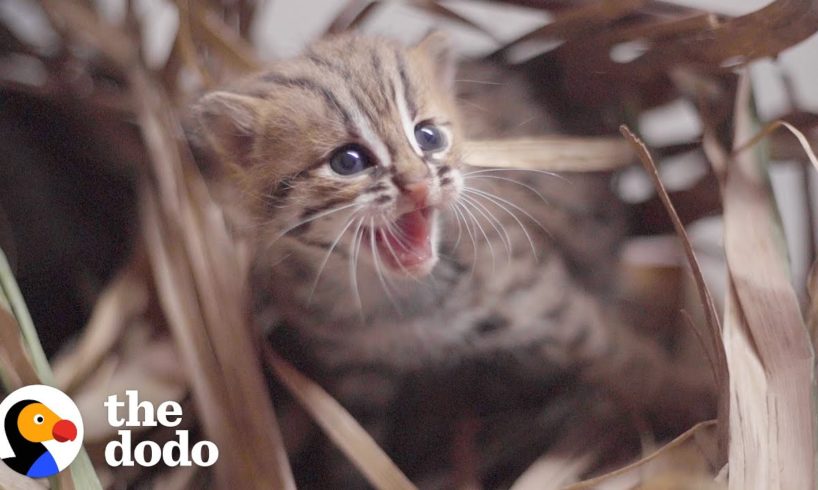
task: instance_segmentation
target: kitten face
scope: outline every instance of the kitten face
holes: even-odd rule
[[[267,223],[264,233],[270,240],[287,240],[295,246],[311,247],[358,257],[381,270],[398,275],[422,276],[431,271],[437,261],[438,214],[459,197],[464,182],[460,172],[459,133],[451,89],[454,67],[441,36],[433,34],[408,50],[383,39],[343,36],[319,42],[300,58],[280,63],[270,71],[244,81],[228,90],[206,95],[196,109],[201,128],[210,145],[232,169],[232,178],[239,182],[254,212]]]

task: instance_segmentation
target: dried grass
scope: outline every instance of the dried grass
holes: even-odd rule
[[[490,57],[498,62],[517,45],[533,40],[562,40],[560,47],[521,63],[517,68],[535,79],[544,69],[559,71],[568,87],[550,85],[543,99],[554,98],[556,115],[565,125],[598,137],[573,136],[468,142],[466,155],[470,164],[558,171],[614,173],[639,157],[652,180],[658,196],[635,209],[644,234],[676,231],[694,280],[699,304],[685,317],[699,339],[719,389],[718,420],[700,423],[637,461],[597,477],[608,448],[616,445],[617,434],[591,424],[568,427],[555,444],[521,475],[511,488],[679,488],[794,489],[815,487],[814,343],[818,337],[818,274],[814,265],[809,284],[810,302],[803,314],[790,278],[782,231],[768,181],[770,155],[797,156],[818,165],[810,145],[818,115],[793,114],[804,134],[789,123],[775,122],[759,132],[746,77],[734,84],[728,68],[776,54],[813,34],[818,26],[818,3],[808,0],[780,0],[744,17],[730,18],[650,0],[579,2],[518,0],[513,2],[549,10],[556,20],[498,48]],[[218,443],[221,457],[212,474],[217,487],[290,488],[296,487],[264,378],[264,363],[377,489],[415,487],[337,401],[269,350],[262,352],[259,333],[253,331],[247,314],[248,294],[244,280],[252,250],[229,234],[220,209],[213,203],[185,145],[179,139],[178,113],[171,100],[185,101],[187,94],[178,81],[181,72],[199,77],[204,87],[261,65],[247,39],[255,3],[177,0],[181,23],[169,60],[157,74],[145,68],[133,19],[119,28],[102,22],[87,2],[76,0],[38,0],[66,50],[59,55],[79,62],[90,78],[101,71],[116,79],[116,90],[86,96],[94,111],[134,118],[142,136],[144,159],[139,251],[98,300],[90,322],[75,346],[56,362],[54,378],[5,258],[0,253],[0,377],[6,390],[34,382],[54,383],[79,396],[103,393],[111,387],[139,383],[158,398],[189,392],[203,436]],[[696,102],[705,127],[702,139],[653,152],[661,156],[700,149],[710,161],[718,186],[699,184],[684,194],[666,191],[649,151],[631,131],[623,129],[624,140],[614,136],[616,128],[639,113],[681,96]],[[696,218],[723,212],[729,285],[723,316],[719,312],[684,227]],[[56,100],[73,97],[73,88],[51,56],[16,40],[0,50],[39,58],[51,72],[44,86],[31,86],[0,76],[0,90]],[[327,32],[337,32],[364,25],[383,2],[352,0],[337,15]],[[101,488],[85,454],[51,488]],[[469,19],[434,0],[412,1],[413,6],[492,36]],[[202,482],[202,471],[176,471],[157,476],[157,488],[185,488]],[[184,380],[145,367],[153,355],[164,357],[171,347],[178,353]],[[648,51],[628,63],[614,63],[609,56],[612,45],[633,40],[643,41]],[[101,470],[107,486],[145,481],[140,473],[116,474]],[[0,464],[0,484],[5,488],[41,488],[11,475]],[[127,346],[159,331],[165,333],[141,353]],[[772,132],[781,126],[793,131],[800,147]],[[671,219],[655,222],[657,209],[665,211]],[[733,128],[733,142],[724,139],[724,128]],[[111,435],[98,430],[95,444]],[[474,484],[474,467],[463,479]],[[77,58],[78,47],[94,56]],[[135,379],[143,371],[150,379]]]
[[[740,83],[736,102],[734,154],[725,166],[724,187],[725,246],[730,279],[725,317],[725,346],[730,374],[730,431],[730,489],[771,488],[815,488],[815,455],[814,356],[797,297],[791,282],[783,232],[768,181],[767,158],[758,147],[743,147],[757,131],[758,123],[753,113],[749,78],[745,76]]]
[[[29,384],[45,384],[54,385],[53,375],[41,346],[32,321],[4,253],[0,250],[0,340],[0,356],[4,389],[11,390]],[[71,490],[75,488],[92,490],[102,488],[86,452],[83,449],[71,467],[57,476],[50,479],[51,488],[58,490]],[[13,477],[0,479],[2,486],[18,487],[25,489],[28,485]],[[0,465],[0,473],[4,474],[9,471],[4,465]]]

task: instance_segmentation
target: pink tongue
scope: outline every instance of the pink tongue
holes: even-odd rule
[[[420,209],[400,216],[395,223],[397,229],[395,234],[385,233],[380,234],[379,245],[381,249],[381,256],[392,268],[399,268],[410,269],[426,262],[432,257],[431,234],[429,215],[429,210]]]

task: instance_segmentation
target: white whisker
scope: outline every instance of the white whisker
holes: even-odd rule
[[[479,212],[489,223],[493,228],[501,240],[507,253],[507,259],[510,263],[512,246],[510,237],[502,224],[487,207],[474,198],[464,194],[462,198],[471,203],[474,207],[475,211]]]
[[[348,219],[346,224],[331,245],[328,251],[324,257],[320,265],[308,297],[308,304],[310,304],[322,273],[328,262],[334,250],[346,232],[354,221],[356,210]]]
[[[460,242],[462,235],[462,224],[459,215],[455,213],[453,208],[453,204],[449,204],[449,207],[453,212],[458,229],[457,237],[451,249],[456,250]]]
[[[520,219],[514,213],[501,203],[504,203],[523,213],[527,217],[539,226],[544,232],[550,236],[550,232],[537,220],[526,211],[515,204],[509,201],[489,193],[477,189],[469,188],[464,188],[464,192],[468,192],[488,200],[508,213],[518,224],[525,235],[531,247],[532,253],[536,259],[537,257],[536,248],[527,229]]]
[[[337,212],[354,207],[359,206],[359,204],[354,202],[355,203],[346,204],[342,206],[323,211],[307,219],[302,220],[280,232],[276,236],[273,240],[273,243],[297,228],[311,222]]]
[[[358,286],[357,277],[357,268],[358,256],[360,251],[361,241],[361,229],[364,218],[360,217],[355,228],[350,257],[350,277],[352,289],[362,320],[365,320],[363,307]]]
[[[557,178],[567,183],[571,184],[571,180],[562,175],[552,172],[543,170],[535,169],[509,168],[480,168],[482,169],[462,173],[463,177],[472,175],[496,172],[525,172],[549,176]]]
[[[375,238],[374,218],[370,218],[369,234],[370,236],[370,247],[377,276],[388,299],[399,314],[401,314],[401,311],[390,290],[384,277],[380,262],[379,253]]]
[[[488,179],[506,181],[523,187],[529,190],[538,196],[546,205],[551,205],[548,201],[538,190],[531,186],[517,180],[505,177],[489,175],[476,175],[478,176],[464,177],[464,180],[473,179]]]
[[[499,82],[487,81],[468,79],[455,79],[457,80],[453,80],[457,83],[470,83],[486,85],[490,85],[501,86],[505,84]]]
[[[404,267],[401,262],[398,258],[396,253],[389,240],[384,239],[384,243],[386,243],[387,247],[395,261],[406,275],[410,275],[408,271]],[[398,241],[401,246],[405,248],[405,246],[401,243],[399,237],[395,236],[390,226],[384,230],[388,233]]]
[[[466,201],[461,202],[462,210],[468,214],[474,224],[479,230],[482,234],[489,249],[490,253],[492,257],[492,270],[496,269],[495,268],[496,262],[496,258],[494,248],[487,234],[484,229],[475,216],[471,211],[468,206],[469,202]]]
[[[462,211],[462,206],[459,202],[455,201],[453,204],[453,209],[457,214],[462,221],[465,228],[469,236],[473,246],[473,252],[472,263],[470,272],[470,276],[473,275],[474,271],[476,267],[476,262],[478,254],[478,249],[475,238],[471,228]]]

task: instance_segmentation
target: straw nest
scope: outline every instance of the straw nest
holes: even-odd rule
[[[0,242],[10,260],[0,259],[0,373],[5,391],[42,381],[72,394],[86,415],[86,451],[72,467],[50,482],[51,487],[83,489],[147,485],[159,488],[294,488],[294,479],[280,426],[314,428],[293,410],[283,411],[267,385],[272,376],[375,487],[386,489],[428,486],[479,488],[492,462],[474,446],[480,422],[464,418],[438,473],[405,475],[334,399],[258,340],[247,316],[247,249],[233,240],[180,138],[179,116],[192,91],[261,66],[248,37],[258,6],[253,0],[175,0],[164,7],[178,9],[180,23],[169,55],[158,68],[145,63],[141,34],[152,19],[135,14],[137,2],[128,2],[122,22],[109,23],[85,0],[23,0],[6,5],[0,30],[0,141],[5,161]],[[504,454],[514,480],[494,483],[516,489],[581,488],[664,488],[803,489],[815,487],[815,428],[813,342],[818,319],[817,278],[795,285],[769,174],[776,160],[796,160],[807,198],[814,196],[807,177],[816,160],[809,146],[818,118],[795,107],[777,122],[759,121],[745,67],[757,59],[773,57],[818,31],[818,4],[811,0],[778,0],[756,12],[733,18],[653,0],[512,0],[505,2],[547,11],[553,20],[515,40],[499,42],[489,58],[527,76],[562,131],[546,138],[470,142],[473,163],[610,175],[640,172],[654,185],[650,197],[629,205],[633,237],[652,244],[637,262],[625,260],[621,266],[637,322],[670,326],[654,335],[693,333],[714,380],[720,406],[716,418],[656,440],[654,428],[636,422],[621,430],[588,416],[562,427],[536,458]],[[151,400],[184,399],[186,428],[220,446],[220,461],[210,469],[111,469],[104,464],[101,448],[114,436],[97,401],[128,388]],[[648,149],[638,138],[641,114],[680,99],[696,109],[703,130],[694,139]],[[725,256],[727,268],[703,271],[686,231],[693,222],[716,215],[724,223],[723,249],[706,253]],[[678,154],[706,164],[686,188],[666,191],[658,169]],[[387,1],[350,0],[334,18],[328,32],[361,28]],[[457,2],[410,0],[410,7],[494,38],[493,32],[457,10]],[[22,479],[0,465],[0,487],[41,488],[43,483]],[[641,49],[632,59],[612,61],[611,48],[633,42]],[[520,60],[515,49],[550,42],[548,49]],[[719,295],[711,294],[704,274],[719,277],[726,287]],[[160,430],[136,435],[158,441],[173,435]],[[15,8],[34,23],[22,29]],[[15,267],[26,295],[27,306],[13,277]],[[643,428],[637,447],[633,445],[634,426]],[[37,222],[37,209],[57,220]],[[808,199],[799,205],[812,224]],[[810,264],[816,247],[809,227]],[[652,262],[655,255],[680,259]],[[666,235],[672,240],[645,240]]]

